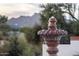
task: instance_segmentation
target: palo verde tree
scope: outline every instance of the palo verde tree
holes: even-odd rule
[[[40,18],[42,25],[45,25],[43,26],[47,27],[47,23],[48,19],[52,16],[56,17],[58,21],[57,26],[58,24],[58,28],[64,29],[68,31],[68,33],[74,32],[70,29],[72,29],[69,23],[67,23],[66,15],[64,14],[67,14],[72,18],[68,20],[72,20],[77,22],[75,23],[79,23],[78,17],[77,19],[75,16],[74,17],[76,10],[76,4],[68,3],[62,3],[58,4],[54,3],[56,4],[49,3],[48,4],[44,4],[40,5],[42,7],[40,8],[44,8],[43,9],[40,14],[41,16],[41,20]],[[73,25],[72,24],[72,26],[73,26]],[[73,27],[73,29],[74,29],[74,28]]]

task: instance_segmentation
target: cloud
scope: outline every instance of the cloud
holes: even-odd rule
[[[9,17],[9,18],[13,17],[17,17],[21,15],[32,15],[33,13],[40,12],[41,9],[38,4],[35,4],[31,3],[33,4],[29,3],[25,4],[26,3],[22,4],[18,3],[16,4],[17,3],[13,4],[0,4],[0,13],[1,15],[5,15]]]

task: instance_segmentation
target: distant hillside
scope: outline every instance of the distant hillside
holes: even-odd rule
[[[32,27],[36,24],[39,24],[40,26],[40,15],[37,13],[33,14],[35,15],[29,16],[21,16],[17,18],[12,18],[7,21],[7,24],[11,26],[13,28],[28,27]]]

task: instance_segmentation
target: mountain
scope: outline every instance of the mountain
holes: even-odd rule
[[[12,18],[7,21],[7,24],[11,26],[13,28],[28,27],[32,27],[36,24],[40,25],[40,18],[41,18],[39,13],[35,13],[34,15],[30,16],[21,16],[17,18]]]

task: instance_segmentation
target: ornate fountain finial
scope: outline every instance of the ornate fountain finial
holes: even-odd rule
[[[59,43],[59,41],[61,37],[61,35],[66,35],[68,33],[66,31],[59,29],[57,29],[57,25],[56,22],[57,24],[57,19],[53,16],[49,18],[48,23],[48,29],[46,30],[44,29],[38,32],[38,36],[39,34],[44,40],[44,42],[45,40],[48,47],[48,50],[47,51],[49,55],[54,55],[52,56],[57,55],[58,50],[57,47]]]
[[[56,26],[57,20],[54,16],[53,16],[49,18],[48,23],[48,30],[49,28],[56,29],[57,29],[57,24]]]

